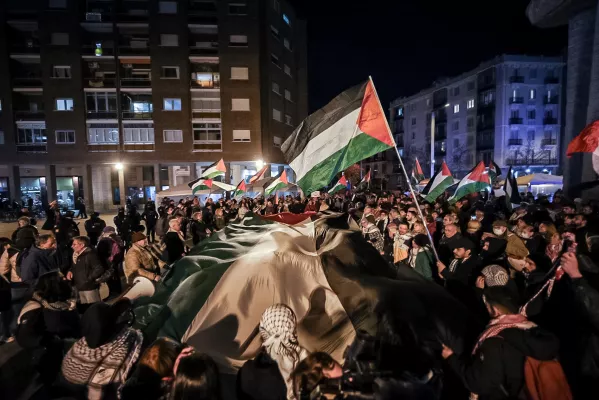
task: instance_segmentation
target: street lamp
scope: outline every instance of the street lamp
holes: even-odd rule
[[[430,173],[431,179],[435,172],[434,170],[435,158],[434,140],[435,124],[435,113],[434,109],[431,113],[431,137],[430,150],[431,154]],[[450,105],[451,104],[447,103],[441,108],[446,108],[450,106]]]
[[[260,170],[264,167],[264,161],[260,159],[255,161],[257,170],[259,171]]]
[[[123,164],[119,162],[120,163],[116,163],[115,165],[115,169],[119,170],[123,170]]]

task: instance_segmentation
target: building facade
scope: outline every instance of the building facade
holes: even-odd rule
[[[492,160],[506,172],[510,165],[519,175],[538,172],[557,173],[559,165],[562,131],[564,62],[562,58],[504,55],[484,63],[473,70],[454,78],[444,80],[410,97],[398,98],[391,103],[389,120],[398,147],[409,174],[417,157],[426,175],[430,177],[431,159],[435,167],[445,161],[454,175],[461,178],[481,160],[488,164]],[[394,189],[404,180],[395,157],[386,156],[391,164],[386,170],[391,171],[388,188]],[[432,126],[434,130],[434,136],[430,135]]]
[[[4,199],[23,201],[30,197],[43,205],[55,199],[68,207],[80,195],[95,209],[107,210],[125,202],[126,198],[141,202],[151,199],[159,190],[189,181],[199,175],[203,167],[223,158],[229,167],[225,181],[235,184],[254,173],[262,162],[271,164],[273,175],[285,168],[280,145],[307,113],[306,23],[298,19],[288,2],[277,0],[238,0],[227,2],[215,0],[45,0],[25,1],[11,0],[3,2],[0,17],[0,196]]]

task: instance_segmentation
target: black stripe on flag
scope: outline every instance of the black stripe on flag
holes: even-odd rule
[[[338,121],[353,111],[361,107],[368,81],[344,91],[329,103],[309,116],[297,127],[286,141],[282,144],[281,149],[284,155],[286,163],[289,163],[298,157],[304,150],[309,142]]]
[[[510,166],[505,180],[504,187],[507,208],[512,211],[513,206],[520,206],[521,200],[518,189],[517,182],[512,172],[512,167]]]

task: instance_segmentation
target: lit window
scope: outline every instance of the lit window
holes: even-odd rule
[[[55,132],[56,140],[56,144],[74,144],[75,142],[75,131],[73,130],[56,130]]]
[[[123,132],[123,144],[154,144],[154,129],[152,124],[128,124],[124,125]]]
[[[53,66],[53,69],[52,78],[63,79],[70,79],[71,77],[71,67],[69,66]]]
[[[468,99],[467,105],[467,109],[471,109],[474,108],[474,99],[470,99],[469,101]]]
[[[291,26],[291,23],[289,17],[285,14],[283,14],[282,17],[286,24],[290,26]]]
[[[280,88],[278,83],[274,82],[272,82],[272,91],[277,94],[280,95]]]
[[[460,104],[455,104],[453,110],[454,113],[459,113],[460,108],[459,105]]]
[[[230,35],[229,44],[230,47],[247,47],[248,45],[248,39],[246,35]]]
[[[56,106],[55,110],[58,111],[72,111],[73,109],[73,99],[61,98],[57,99],[56,100]]]
[[[251,140],[251,134],[250,130],[233,130],[233,142],[250,142]]]
[[[232,101],[232,111],[250,111],[250,101],[249,99],[241,98],[233,98]]]
[[[177,47],[178,45],[178,35],[174,34],[161,34],[160,37],[160,45],[162,46],[173,47]]]
[[[403,107],[399,107],[397,110],[397,116],[402,117],[403,115]]]
[[[231,79],[234,80],[248,80],[249,78],[249,71],[248,67],[231,67]]]
[[[164,130],[163,132],[164,142],[167,143],[179,143],[183,142],[183,135],[182,130]]]
[[[88,145],[115,145],[119,144],[119,132],[117,124],[88,124]]]
[[[536,89],[530,89],[529,98],[532,100],[536,99]]]
[[[165,98],[163,102],[163,107],[164,111],[181,111],[181,99],[179,98]]]
[[[179,67],[175,66],[165,66],[161,68],[161,79],[179,79]]]
[[[282,116],[281,111],[273,108],[272,112],[273,116],[273,119],[279,122],[282,122]]]

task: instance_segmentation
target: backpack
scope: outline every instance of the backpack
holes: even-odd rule
[[[572,394],[561,365],[557,360],[541,361],[530,357],[526,357],[524,368],[525,388],[526,398],[532,400],[572,400]]]

